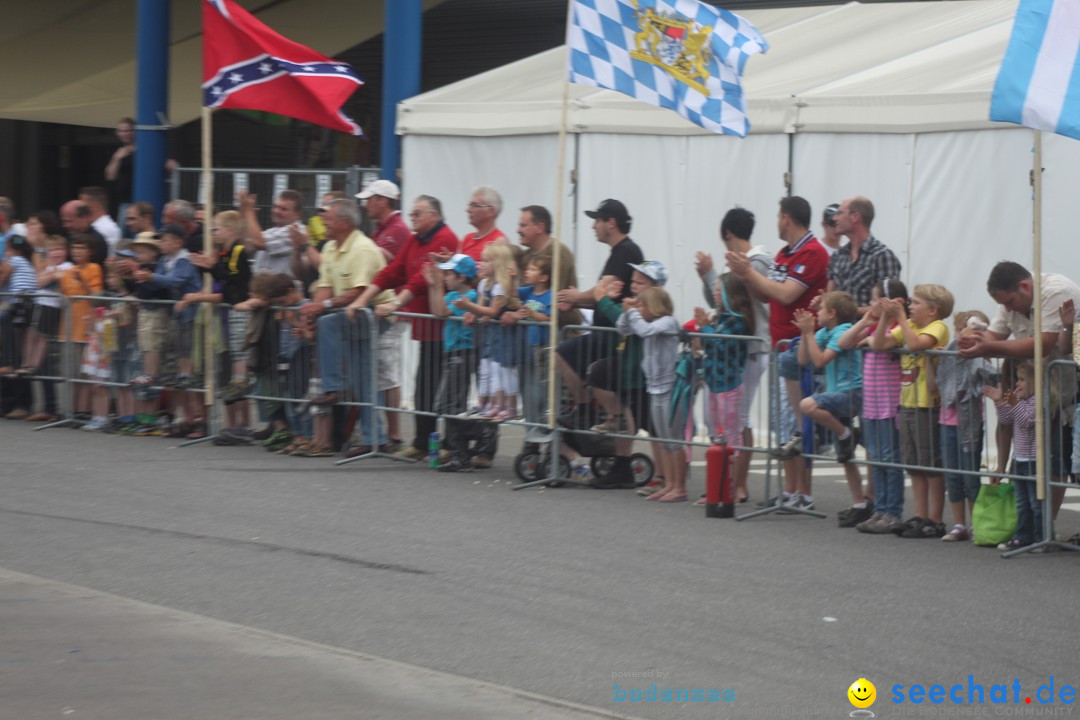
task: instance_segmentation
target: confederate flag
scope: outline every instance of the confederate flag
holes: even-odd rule
[[[208,107],[259,110],[291,117],[356,135],[362,135],[360,127],[340,111],[342,104],[363,82],[349,65],[335,61],[283,37],[262,23],[232,0],[203,0],[203,79],[204,105]]]

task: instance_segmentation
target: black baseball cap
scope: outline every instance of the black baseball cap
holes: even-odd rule
[[[629,223],[631,219],[625,206],[622,202],[612,199],[605,199],[599,205],[596,210],[586,210],[584,214],[593,219],[613,219],[620,224]]]
[[[840,208],[839,204],[834,203],[827,206],[826,207],[823,212],[823,221],[831,226],[834,222],[834,218]]]

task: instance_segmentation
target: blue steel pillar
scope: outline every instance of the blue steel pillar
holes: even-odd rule
[[[398,183],[397,171],[401,164],[400,138],[396,133],[396,106],[400,100],[419,94],[422,32],[422,0],[385,0],[385,13],[382,103],[380,149],[381,177]]]
[[[136,97],[136,151],[134,158],[133,200],[150,202],[159,215],[165,200],[165,172],[167,131],[162,127],[168,111],[170,32],[170,12],[171,0],[137,0],[136,54],[137,78]]]

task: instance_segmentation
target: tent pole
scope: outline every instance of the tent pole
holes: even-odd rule
[[[1040,130],[1034,130],[1034,144],[1032,180],[1033,190],[1033,280],[1034,360],[1035,371],[1034,386],[1036,409],[1035,421],[1036,449],[1036,482],[1037,500],[1042,501],[1045,497],[1046,490],[1045,479],[1045,420],[1042,326],[1042,289],[1041,226],[1042,204],[1042,135]]]

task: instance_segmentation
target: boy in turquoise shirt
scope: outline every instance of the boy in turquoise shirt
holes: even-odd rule
[[[837,435],[836,458],[843,466],[853,501],[852,508],[840,514],[840,527],[850,527],[869,518],[873,512],[873,490],[868,484],[864,492],[860,469],[852,463],[856,442],[851,426],[853,419],[862,412],[862,351],[858,349],[842,349],[838,343],[839,338],[849,329],[858,316],[858,305],[849,293],[833,291],[823,294],[817,316],[805,310],[796,311],[794,321],[802,333],[798,351],[800,364],[812,363],[815,368],[825,368],[826,391],[803,399],[800,404],[801,413]],[[820,328],[815,332],[815,318]]]

